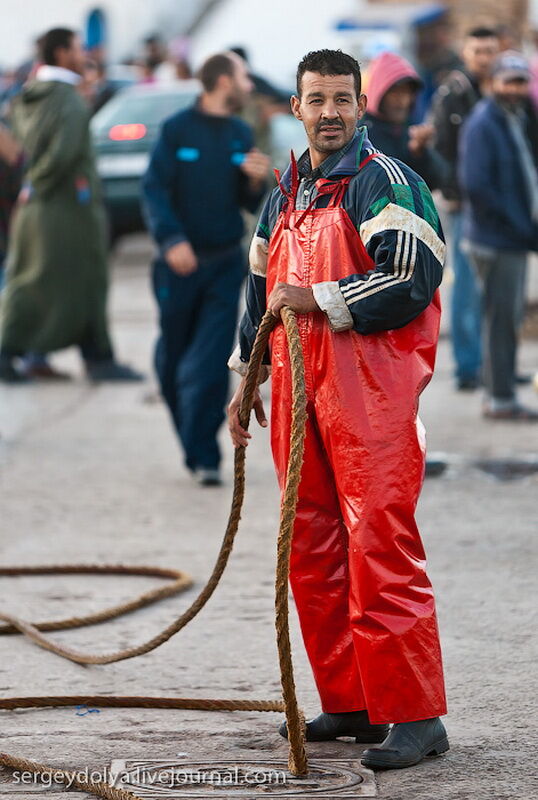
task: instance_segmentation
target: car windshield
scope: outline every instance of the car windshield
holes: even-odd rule
[[[148,91],[137,93],[122,93],[116,96],[99,111],[92,120],[92,130],[97,134],[106,132],[115,125],[142,123],[149,128],[159,125],[163,119],[193,103],[196,96],[195,91],[173,92],[168,93],[158,92],[153,93]]]

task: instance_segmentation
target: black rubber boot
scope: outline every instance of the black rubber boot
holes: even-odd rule
[[[375,743],[384,741],[389,731],[389,724],[370,724],[366,709],[361,711],[341,713],[322,713],[314,719],[306,723],[306,741],[332,741],[344,736],[355,737],[357,743]],[[288,735],[286,722],[282,722],[279,731],[280,735],[287,739]]]
[[[378,747],[369,748],[363,752],[361,760],[364,765],[373,769],[398,769],[416,765],[427,756],[439,755],[449,749],[449,744],[445,727],[439,717],[431,719],[394,724],[385,741]]]

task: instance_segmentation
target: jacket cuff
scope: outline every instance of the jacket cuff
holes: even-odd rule
[[[242,361],[240,355],[240,348],[238,344],[230,356],[230,357],[227,363],[228,367],[242,376],[245,376],[247,371],[248,366],[248,362]]]
[[[160,245],[160,252],[163,258],[168,249],[169,249],[175,245],[183,242],[187,241],[187,237],[183,234],[179,233],[169,237],[163,241]]]
[[[342,332],[353,328],[353,318],[345,301],[337,281],[314,283],[312,287],[314,298],[319,307],[327,316],[331,330],[338,332]]]
[[[240,354],[240,347],[238,343],[227,363],[228,367],[243,377],[246,375],[249,363],[242,360]],[[263,363],[260,369],[260,374],[258,378],[258,384],[265,382],[271,374],[271,366]]]

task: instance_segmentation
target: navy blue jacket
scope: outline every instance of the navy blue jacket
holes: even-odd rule
[[[532,221],[531,212],[524,174],[506,118],[502,109],[492,97],[478,103],[464,125],[460,142],[460,183],[464,193],[464,236],[472,243],[502,250],[538,250],[538,225]]]
[[[244,231],[241,207],[255,213],[265,193],[266,187],[255,193],[251,190],[248,178],[239,168],[243,157],[253,146],[253,138],[250,128],[241,119],[206,114],[195,105],[172,116],[164,122],[143,181],[143,206],[147,224],[162,253],[177,242],[188,241],[196,252],[210,252],[237,245]]]

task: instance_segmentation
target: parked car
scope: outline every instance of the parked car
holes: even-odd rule
[[[140,205],[141,179],[147,168],[151,151],[159,132],[160,125],[163,120],[193,103],[200,90],[198,81],[186,80],[164,84],[143,84],[121,90],[96,113],[90,123],[97,156],[97,168],[102,181],[105,203],[109,214],[110,236],[112,242],[125,233],[134,232],[144,229]]]

